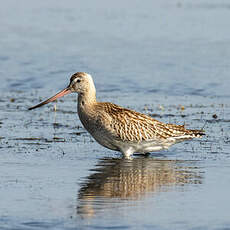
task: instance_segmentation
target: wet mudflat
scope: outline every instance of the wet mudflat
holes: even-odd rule
[[[54,1],[34,2],[23,0],[19,5],[17,1],[10,0],[0,6],[0,80],[0,229],[228,229],[230,225],[229,213],[230,171],[230,92],[229,63],[230,53],[228,24],[230,18],[228,1],[185,1],[157,3],[152,1],[100,2],[80,1],[58,2]],[[164,122],[184,124],[193,129],[204,128],[207,134],[204,138],[178,144],[165,151],[153,153],[146,157],[136,156],[132,159],[123,159],[120,154],[106,149],[98,145],[83,128],[76,114],[76,95],[69,95],[54,103],[33,111],[26,110],[31,106],[52,95],[67,85],[71,74],[78,71],[84,71],[92,74],[96,85],[98,100],[112,102],[147,114]]]

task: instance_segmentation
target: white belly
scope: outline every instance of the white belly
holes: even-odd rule
[[[176,140],[164,140],[166,141],[152,140],[148,141],[136,142],[123,141],[115,139],[106,134],[102,132],[91,133],[91,134],[98,143],[107,148],[118,151],[122,152],[124,155],[128,157],[134,153],[139,153],[143,154],[151,152],[158,151],[164,149],[166,149],[176,142],[174,141]]]

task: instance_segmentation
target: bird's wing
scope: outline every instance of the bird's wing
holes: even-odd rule
[[[124,141],[131,141],[135,142],[146,141],[157,139],[161,139],[164,140],[171,137],[176,137],[188,134],[188,130],[182,125],[165,124],[154,119],[144,114],[136,112],[132,110],[126,109],[111,103],[103,103],[103,110],[106,115],[107,129],[116,137]]]

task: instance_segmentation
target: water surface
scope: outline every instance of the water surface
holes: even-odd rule
[[[229,213],[230,135],[229,73],[230,41],[229,22],[230,18],[228,1],[167,1],[126,1],[106,2],[77,1],[59,2],[53,0],[38,2],[26,0],[19,1],[11,0],[1,3],[0,14],[0,88],[1,92],[0,107],[0,229],[228,229],[230,224]],[[55,103],[43,107],[33,111],[26,110],[31,106],[52,95],[69,84],[69,76],[76,71],[84,71],[93,75],[97,90],[98,100],[112,102],[147,114],[161,121],[186,125],[191,128],[205,128],[206,136],[201,140],[196,140],[175,145],[168,150],[151,154],[147,157],[135,156],[132,160],[123,158],[119,153],[108,150],[98,145],[83,128],[76,114],[76,95],[69,95]]]

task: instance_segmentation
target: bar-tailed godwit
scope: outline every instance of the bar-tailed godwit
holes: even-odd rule
[[[84,127],[93,137],[101,145],[109,149],[122,152],[127,158],[134,153],[139,153],[143,154],[164,149],[166,149],[172,145],[179,142],[197,137],[198,138],[205,134],[202,130],[194,130],[186,129],[184,125],[168,124],[158,121],[147,115],[128,109],[124,108],[112,103],[106,102],[97,102],[96,97],[96,91],[92,77],[88,74],[83,72],[77,72],[71,76],[70,83],[66,88],[50,98],[33,107],[28,109],[31,110],[39,107],[55,100],[69,93],[78,93],[78,104],[77,108],[79,117]]]

